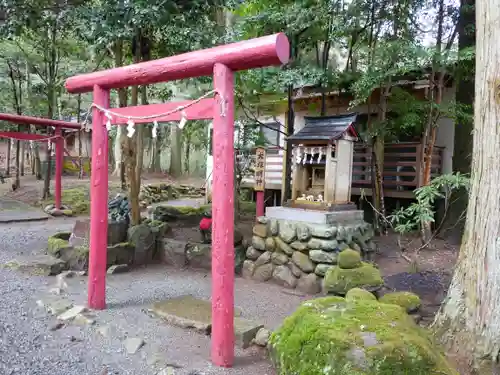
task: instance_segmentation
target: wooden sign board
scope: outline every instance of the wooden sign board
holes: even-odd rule
[[[255,180],[254,191],[265,191],[265,173],[266,155],[266,151],[264,147],[260,147],[256,149],[256,158],[254,170],[255,174],[254,176]]]

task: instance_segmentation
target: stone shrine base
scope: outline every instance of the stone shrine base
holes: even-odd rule
[[[286,287],[310,294],[318,293],[322,290],[323,278],[327,271],[337,263],[338,254],[342,251],[349,248],[359,252],[364,258],[369,260],[376,247],[373,241],[374,233],[372,226],[363,220],[363,211],[355,210],[325,212],[287,207],[269,207],[266,211],[266,217],[258,217],[258,222],[253,229],[252,244],[247,250],[242,272],[244,277],[260,281],[272,281]]]

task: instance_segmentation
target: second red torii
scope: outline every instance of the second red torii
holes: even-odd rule
[[[0,137],[5,138],[11,138],[19,140],[34,141],[50,141],[55,143],[56,166],[55,177],[55,206],[57,209],[61,209],[62,183],[63,161],[64,143],[64,139],[62,136],[62,129],[68,129],[77,130],[81,129],[81,125],[77,123],[29,116],[0,113],[0,120],[18,124],[41,126],[48,127],[50,126],[55,127],[55,136],[48,136],[37,134],[29,134],[25,132],[0,132]]]

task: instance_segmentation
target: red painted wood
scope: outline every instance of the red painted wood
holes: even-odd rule
[[[257,217],[264,216],[265,214],[265,206],[264,191],[257,191],[256,194],[256,215]]]
[[[7,121],[14,123],[41,126],[52,126],[64,128],[69,129],[81,129],[81,125],[77,123],[57,120],[48,119],[44,118],[38,118],[29,116],[17,115],[2,113],[0,113],[0,120]]]
[[[94,108],[92,119],[92,138],[91,181],[90,194],[91,198],[90,239],[89,269],[88,284],[88,304],[91,309],[105,309],[106,305],[105,298],[105,287],[107,248],[107,236],[108,214],[107,206],[108,190],[108,134],[103,122],[104,113]],[[96,85],[93,92],[93,102],[105,108],[109,108],[109,99],[110,95],[109,91]]]
[[[55,207],[60,210],[61,207],[62,182],[63,161],[64,143],[64,138],[62,138],[62,132],[61,128],[56,128],[56,134],[60,138],[55,139],[53,143],[55,143],[56,170],[55,173]]]
[[[6,138],[18,140],[23,141],[39,141],[43,142],[48,141],[55,138],[52,136],[50,136],[32,133],[27,133],[11,131],[3,132],[4,131],[0,132],[0,138]]]
[[[118,108],[113,108],[112,111],[121,115],[128,116],[148,116],[168,112],[174,110],[180,106],[184,106],[192,101],[180,101],[178,102],[171,102],[159,104],[152,104],[148,105]],[[188,120],[197,120],[212,119],[213,115],[213,108],[214,98],[207,98],[185,109],[184,111]],[[134,119],[134,123],[151,123],[155,120],[159,122],[177,121],[181,121],[181,112],[176,112],[169,115],[152,119],[138,120]],[[123,125],[127,123],[128,119],[112,116],[112,124]],[[105,124],[108,118],[104,118],[104,122]]]
[[[212,213],[213,220],[212,237],[212,327],[211,356],[213,364],[224,367],[232,367],[234,359],[234,236],[234,81],[233,72],[226,66],[222,64],[214,64],[214,88],[218,91],[215,98],[217,102],[213,109],[213,154]]]
[[[132,65],[72,77],[66,80],[65,87],[71,93],[91,92],[95,84],[107,89],[149,84],[187,78],[211,75],[215,63],[224,64],[234,71],[250,69],[287,63],[289,59],[289,44],[286,35],[282,33],[272,35],[224,45],[208,49],[191,52],[179,55]]]

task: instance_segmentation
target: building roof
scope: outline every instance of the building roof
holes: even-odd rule
[[[305,141],[312,142],[310,141],[328,142],[339,139],[347,132],[353,137],[358,138],[358,134],[353,126],[357,116],[356,112],[348,114],[331,116],[311,117],[305,117],[305,126],[298,132],[288,137],[288,140],[292,141],[292,143],[299,143]]]

